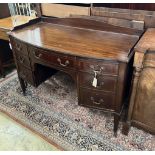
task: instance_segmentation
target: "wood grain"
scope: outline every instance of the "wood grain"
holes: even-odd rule
[[[124,61],[126,62],[128,61],[128,57],[131,53],[130,49],[132,49],[135,44],[138,40],[139,36],[135,35],[131,35],[112,32],[112,30],[108,32],[106,31],[101,31],[90,29],[81,28],[77,27],[73,27],[65,25],[49,23],[45,22],[41,22],[28,27],[27,27],[15,32],[12,32],[11,35],[18,39],[23,40],[23,41],[39,47],[44,48],[51,50],[55,50],[60,52],[72,55],[77,55],[83,57],[89,57],[101,59]],[[120,31],[121,33],[121,29],[120,27]]]
[[[102,16],[114,18],[118,18],[132,20],[140,21],[144,21],[145,25],[145,28],[154,27],[155,25],[155,11],[150,11],[138,10],[124,9],[114,8],[98,7],[92,7],[91,11],[91,15],[96,16]]]
[[[144,21],[129,20],[125,19],[115,18],[110,17],[94,16],[90,16],[82,15],[84,16],[80,15],[82,16],[78,15],[80,16],[76,15],[72,15],[69,17],[78,18],[91,19],[96,21],[100,21],[104,22],[105,25],[105,23],[109,24],[122,27],[135,29],[142,30],[144,29]]]
[[[60,4],[52,4],[42,3],[41,5],[42,15],[47,16],[62,17],[60,18],[64,17],[68,17],[72,14],[81,15],[89,15],[90,13],[90,8],[88,7],[72,6]]]
[[[155,49],[155,28],[151,28],[147,29],[143,36],[135,47],[135,49],[136,51],[145,53],[147,51],[145,50],[151,49]]]
[[[143,129],[154,134],[155,134],[155,122],[154,118],[155,114],[155,98],[154,100],[155,92],[154,88],[155,82],[155,33],[155,29],[151,28],[145,32],[143,36],[138,43],[135,48],[134,68],[134,72],[132,88],[130,102],[128,114],[127,124],[125,125],[123,133],[128,134],[129,128],[132,125],[136,126],[141,129]]]

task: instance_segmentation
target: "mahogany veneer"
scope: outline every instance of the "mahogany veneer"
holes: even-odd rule
[[[44,81],[58,70],[68,73],[75,81],[77,85],[77,89],[79,105],[103,110],[114,113],[114,132],[116,133],[125,98],[125,91],[128,89],[126,84],[130,82],[127,75],[130,68],[134,52],[132,50],[142,33],[142,31],[126,28],[119,27],[101,22],[93,20],[78,18],[55,19],[42,17],[42,18],[30,21],[29,24],[17,28],[9,34],[13,50],[19,78],[23,92],[25,93],[27,82],[36,87]],[[92,86],[93,80],[95,76],[96,71],[97,86]]]

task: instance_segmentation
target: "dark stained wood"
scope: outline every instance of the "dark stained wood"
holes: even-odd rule
[[[115,33],[111,31],[110,32],[104,31],[98,31],[90,29],[86,29],[68,26],[63,25],[44,22],[41,22],[34,25],[27,27],[15,32],[12,32],[11,35],[16,37],[16,38],[33,45],[43,48],[57,51],[61,53],[65,53],[70,55],[74,55],[84,57],[89,57],[101,59],[114,60],[123,61],[127,62],[128,60],[128,56],[132,53],[130,50],[135,44],[138,40],[140,36],[134,35],[128,35],[120,33]],[[72,19],[73,21],[76,19]],[[38,36],[37,38],[34,36]],[[126,42],[124,45],[124,41]]]
[[[115,92],[116,90],[117,77],[109,76],[101,74],[98,74],[97,77],[98,81],[96,89],[99,90],[109,91],[111,92]],[[89,74],[84,72],[80,72],[79,79],[80,85],[83,87],[87,87],[93,89],[95,89],[92,85],[92,83],[94,78],[94,74]]]
[[[30,62],[29,58],[18,51],[18,53],[16,50],[17,55],[16,53],[17,57],[16,55],[16,59],[18,62],[18,64],[20,64],[28,68],[31,68]]]
[[[150,132],[154,134],[155,134],[155,118],[154,120],[155,112],[155,98],[154,100],[155,93],[154,89],[155,81],[155,50],[153,50],[155,46],[155,29],[149,28],[144,34],[137,45],[136,45],[135,49],[134,68],[135,68],[132,85],[132,90],[131,94],[130,103],[127,122],[124,126],[123,133],[128,135],[129,127],[132,125]]]
[[[113,22],[106,22],[105,17],[103,20],[103,17],[91,16],[72,16],[69,18],[42,18],[43,22],[50,22],[56,24],[66,25],[68,26],[84,28],[88,29],[104,31],[112,31],[112,32],[128,34],[132,35],[136,35],[140,36],[141,32],[142,31],[135,28],[127,26],[125,23],[118,24],[118,25],[114,23],[114,19]]]
[[[46,54],[44,50],[40,50],[36,48],[35,48],[33,49],[32,49],[34,53],[34,59],[39,59],[37,60],[48,62],[57,66],[69,68],[73,69],[76,68],[75,59],[77,59],[73,56],[68,56],[61,54],[57,54],[54,52],[51,53],[51,51],[48,51]]]
[[[111,111],[115,110],[114,105],[115,99],[115,95],[113,94],[104,92],[104,94],[102,91],[98,91],[96,90],[92,91],[92,89],[80,88],[80,93],[79,104],[84,106],[94,108],[107,110],[111,110]]]
[[[78,104],[87,107],[103,110],[114,113],[114,128],[115,136],[117,131],[120,117],[122,111],[124,100],[125,83],[129,80],[126,78],[128,70],[128,66],[133,56],[133,48],[143,31],[133,31],[129,29],[127,33],[122,29],[118,27],[119,32],[116,32],[116,27],[112,27],[108,32],[108,27],[104,26],[103,22],[96,23],[95,19],[90,21],[83,19],[77,18],[53,20],[52,18],[43,18],[34,20],[28,24],[21,26],[14,30],[9,34],[17,67],[18,74],[23,92],[25,92],[25,88],[27,82],[36,87],[52,75],[58,70],[62,71],[70,75],[74,80],[77,86],[78,97],[79,101]],[[97,81],[96,87],[92,85],[92,81],[95,77],[95,73],[97,73],[96,77]],[[102,23],[103,28],[97,30],[94,24],[99,25]],[[79,21],[78,25],[74,25]],[[92,22],[91,26],[88,25]]]
[[[81,71],[92,73],[93,73],[94,70],[99,72],[99,74],[115,75],[119,74],[118,73],[118,63],[116,62],[110,62],[101,60],[97,60],[97,61],[93,59],[79,59],[78,62],[78,69]]]
[[[72,15],[69,17],[76,18],[82,18],[87,19],[91,20],[90,19],[101,22],[104,22],[105,25],[105,23],[109,24],[108,27],[112,26],[111,25],[115,26],[119,26],[122,27],[127,30],[127,28],[134,29],[131,31],[135,31],[135,29],[139,30],[143,30],[144,28],[144,22],[142,21],[137,21],[124,19],[116,18],[107,17],[99,16],[84,16]],[[132,32],[130,31],[129,31],[130,33]],[[116,30],[118,30],[117,28]]]

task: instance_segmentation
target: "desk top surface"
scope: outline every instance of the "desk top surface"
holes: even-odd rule
[[[51,23],[43,21],[41,21],[36,23],[17,30],[11,32],[11,35],[16,38],[32,45],[47,49],[58,51],[58,52],[72,55],[84,57],[88,57],[102,59],[113,60],[124,61],[128,61],[131,50],[139,39],[139,35],[136,34],[138,33],[129,34],[121,33],[121,28],[119,27],[118,26],[119,32],[113,31],[115,32],[112,32],[112,28],[108,31],[107,32],[106,28],[101,30],[97,29],[93,29],[81,27],[77,27],[68,25],[63,25],[59,23]],[[73,19],[71,20],[76,20],[77,23],[79,19]],[[87,23],[83,23],[84,26]]]
[[[149,49],[155,50],[155,28],[151,28],[147,29],[143,36],[141,38],[137,45],[135,46],[135,50],[138,52],[144,52]]]
[[[0,19],[0,29],[7,30],[5,31],[11,30],[15,27],[26,23],[30,21],[29,20],[33,19],[34,17],[27,16],[17,15],[15,16],[8,17],[6,18]]]

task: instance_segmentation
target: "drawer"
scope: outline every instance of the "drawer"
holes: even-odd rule
[[[34,85],[33,75],[32,71],[21,65],[17,64],[18,66],[17,65],[18,71],[19,77],[20,77],[24,80],[33,85]]]
[[[34,49],[33,52],[35,59],[37,59],[37,60],[45,62],[56,65],[57,66],[63,68],[61,67],[66,68],[70,68],[75,69],[76,67],[76,57],[72,56],[65,55],[61,54],[57,54],[51,51],[48,52],[43,50],[38,49]]]
[[[114,94],[110,93],[106,93],[102,91],[93,90],[84,88],[81,87],[79,91],[80,91],[79,94],[80,92],[79,104],[84,106],[89,107],[100,109],[114,110],[115,96]]]
[[[79,59],[78,62],[78,68],[79,70],[92,73],[92,72],[97,71],[101,73],[101,74],[105,74],[116,75],[118,74],[118,64],[103,61],[99,60],[98,61],[96,60],[89,60]]]
[[[12,46],[14,50],[23,54],[24,55],[28,55],[28,52],[26,44],[21,42],[21,41],[14,39],[12,39],[14,40],[10,42],[13,43],[13,46]]]
[[[23,65],[26,67],[31,68],[29,58],[28,56],[24,56],[24,55],[18,52],[16,52],[16,59],[18,64]]]
[[[97,89],[106,91],[115,92],[116,88],[117,81],[117,77],[109,76],[104,75],[100,74],[97,75],[97,87],[92,86],[93,81],[94,77],[94,74],[87,73],[81,72],[79,72],[79,80],[80,86],[87,87],[94,89]]]

